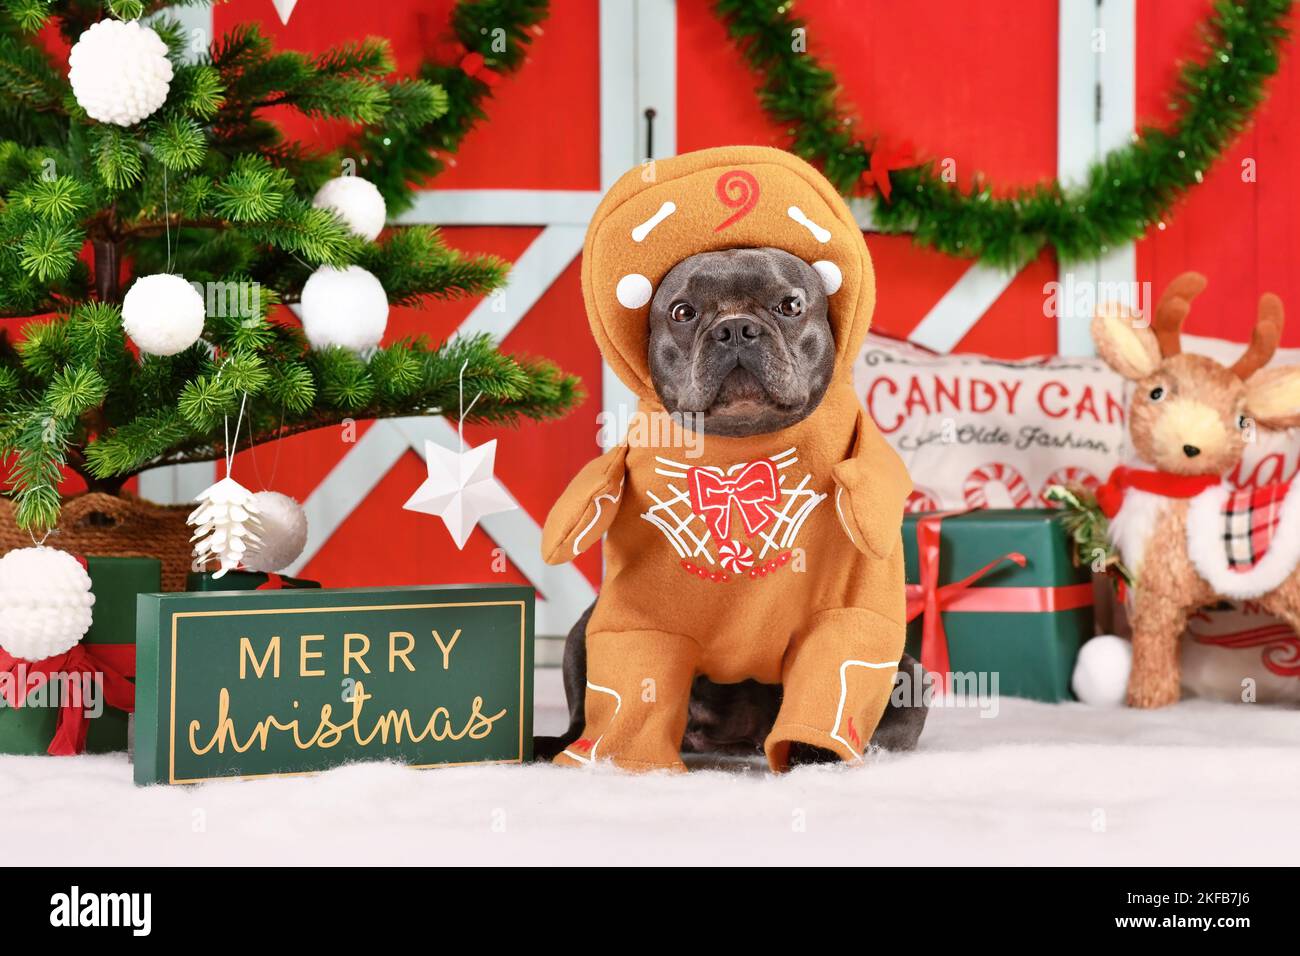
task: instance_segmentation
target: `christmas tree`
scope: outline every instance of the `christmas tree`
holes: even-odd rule
[[[411,180],[438,167],[415,143],[447,117],[461,131],[470,108],[450,98],[469,94],[425,79],[395,78],[386,42],[370,38],[315,55],[278,50],[253,26],[240,26],[204,50],[158,9],[171,4],[123,0],[0,0],[0,318],[31,317],[13,337],[0,330],[0,457],[9,459],[8,482],[19,524],[32,530],[57,526],[65,468],[83,477],[89,489],[117,493],[129,476],[163,464],[221,459],[236,415],[245,422],[239,442],[259,443],[348,420],[456,412],[462,368],[466,394],[482,393],[469,420],[503,422],[561,416],[581,398],[577,382],[547,362],[502,354],[486,336],[436,343],[417,337],[378,347],[390,304],[483,294],[501,285],[507,267],[493,257],[464,255],[446,247],[435,227],[390,227],[380,236],[385,211],[407,203]],[[274,122],[274,108],[355,124],[355,139],[344,149],[326,153],[287,139]],[[278,305],[301,304],[302,327]],[[378,188],[364,179],[373,168]]]

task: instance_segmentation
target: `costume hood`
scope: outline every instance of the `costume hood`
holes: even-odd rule
[[[829,318],[836,345],[835,376],[847,375],[869,328],[875,300],[874,274],[863,236],[845,202],[821,173],[796,156],[774,148],[742,146],[708,149],[646,164],[624,174],[605,195],[590,222],[585,241],[581,277],[588,318],[602,355],[621,380],[643,399],[656,400],[647,358],[649,305],[655,290],[674,265],[695,254],[736,248],[775,247],[801,258],[817,269],[829,294]]]

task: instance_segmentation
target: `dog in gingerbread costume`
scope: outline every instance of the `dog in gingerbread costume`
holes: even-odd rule
[[[550,563],[568,561],[606,536],[606,576],[597,602],[583,626],[585,673],[581,729],[556,757],[556,763],[578,765],[606,759],[628,769],[683,768],[680,752],[702,680],[713,690],[781,686],[762,745],[772,769],[783,770],[796,758],[859,761],[886,710],[904,646],[905,610],[900,518],[911,485],[906,469],[855,400],[850,368],[869,326],[875,298],[872,264],[858,226],[834,188],[812,167],[779,149],[739,147],[700,151],[631,171],[610,189],[589,225],[581,279],[590,325],[606,361],[639,398],[638,418],[626,442],[583,467],[547,517],[543,554]]]

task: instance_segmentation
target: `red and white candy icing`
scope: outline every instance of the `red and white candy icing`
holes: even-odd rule
[[[738,574],[749,570],[754,564],[754,553],[749,546],[738,540],[734,539],[719,546],[719,562],[723,569],[729,572]]]

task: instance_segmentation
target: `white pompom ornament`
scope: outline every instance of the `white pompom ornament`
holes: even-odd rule
[[[166,101],[173,72],[166,45],[154,30],[135,21],[125,22],[113,19],[105,19],[92,24],[79,38],[69,52],[69,80],[76,100],[91,118],[124,127],[134,125],[154,113]]]
[[[1099,635],[1083,643],[1077,658],[1072,679],[1072,688],[1076,696],[1081,702],[1095,706],[1114,707],[1124,705],[1132,658],[1132,649],[1129,641],[1114,635]]]
[[[29,661],[40,661],[66,652],[81,640],[91,625],[94,600],[89,575],[79,561],[68,553],[41,546],[10,551],[0,558],[0,647],[13,657]]]
[[[305,282],[301,295],[301,315],[304,332],[313,348],[318,350],[337,345],[355,352],[378,347],[385,331],[390,308],[384,287],[375,276],[361,267],[353,265],[341,269],[330,266],[321,266]]]
[[[259,506],[252,493],[228,475],[197,495],[198,506],[188,517],[186,522],[197,529],[192,538],[196,568],[202,568],[211,557],[219,562],[219,569],[212,577],[219,578],[240,566],[249,548],[260,543]]]
[[[323,184],[313,198],[313,206],[332,209],[345,221],[353,232],[371,242],[376,239],[384,226],[387,214],[385,201],[377,188],[370,182],[357,176],[341,176],[332,179]]]
[[[260,541],[250,546],[244,557],[243,564],[247,569],[267,573],[281,572],[299,557],[306,546],[308,531],[307,517],[301,505],[291,497],[274,491],[262,491],[253,495],[258,508],[259,528],[258,535]]]
[[[174,355],[194,345],[200,338],[204,329],[205,309],[203,297],[182,277],[169,274],[155,274],[138,278],[126,293],[122,305],[122,317],[124,330],[141,352],[158,356]]]

